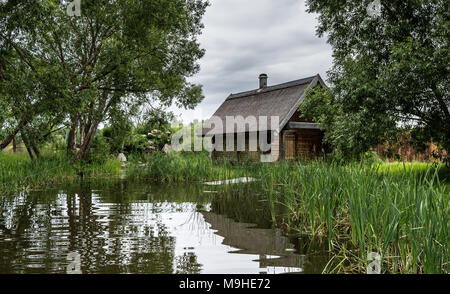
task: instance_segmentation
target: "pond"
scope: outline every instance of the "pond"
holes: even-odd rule
[[[286,236],[273,226],[265,204],[253,195],[240,196],[224,195],[209,187],[189,184],[181,185],[141,183],[124,180],[90,181],[67,185],[62,188],[18,194],[13,197],[0,197],[0,273],[88,273],[219,274],[268,274],[291,273],[321,273],[328,260],[325,249],[306,240]]]

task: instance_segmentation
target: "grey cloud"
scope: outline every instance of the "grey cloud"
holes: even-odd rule
[[[306,13],[306,7],[303,0],[212,0],[204,19],[205,29],[199,39],[206,52],[205,56],[200,62],[201,70],[191,81],[203,85],[205,100],[200,104],[202,119],[210,117],[222,102],[231,93],[254,89],[258,86],[258,75],[263,72],[269,74],[269,85],[285,82],[319,73],[324,79],[332,63],[332,55],[331,48],[324,39],[320,39],[316,36],[315,31],[317,25],[316,16]],[[186,122],[192,121],[192,114],[182,110],[171,108]]]

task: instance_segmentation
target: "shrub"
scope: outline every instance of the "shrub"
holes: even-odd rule
[[[102,135],[96,135],[94,138],[92,147],[88,155],[88,157],[86,161],[89,163],[98,163],[100,164],[106,162],[106,161],[109,157],[111,153],[111,147],[109,143],[108,145],[107,139]]]

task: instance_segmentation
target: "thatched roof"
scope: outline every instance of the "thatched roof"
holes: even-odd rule
[[[211,130],[214,126],[213,121],[218,118],[222,120],[225,130],[226,117],[237,117],[241,116],[245,119],[252,116],[256,118],[256,124],[248,120],[249,124],[245,125],[245,131],[254,130],[261,131],[272,130],[281,131],[299,107],[304,98],[305,90],[309,87],[314,87],[318,84],[325,85],[319,74],[314,76],[264,88],[230,95],[218,109],[215,113],[212,118],[205,122],[205,128],[202,130],[204,135],[212,135],[224,133],[236,133],[244,130],[238,130],[235,126],[234,130],[215,131]],[[271,117],[279,117],[279,124],[275,127],[271,127]],[[259,117],[267,116],[267,127],[259,123]]]

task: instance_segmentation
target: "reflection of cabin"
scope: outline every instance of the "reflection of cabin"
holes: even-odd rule
[[[253,224],[240,223],[221,215],[209,212],[202,212],[205,221],[212,225],[210,229],[217,230],[216,234],[224,238],[222,244],[239,249],[234,253],[254,255],[258,255],[260,268],[273,267],[281,267],[292,268],[296,270],[303,268],[305,260],[305,256],[294,253],[286,250],[294,247],[289,241],[287,237],[283,236],[279,229],[267,229],[255,228]],[[277,258],[268,258],[271,256],[277,256]]]
[[[327,87],[319,75],[273,86],[267,86],[267,75],[261,74],[259,78],[261,84],[259,89],[236,94],[231,94],[219,108],[210,120],[206,122],[206,126],[203,130],[203,135],[213,137],[213,144],[219,135],[223,137],[222,142],[226,143],[225,134],[233,134],[236,138],[244,133],[246,137],[245,146],[238,147],[234,139],[234,151],[213,151],[213,158],[226,157],[232,160],[251,159],[259,159],[262,153],[271,155],[272,162],[281,159],[293,160],[303,158],[313,158],[320,155],[324,152],[322,145],[323,133],[316,124],[301,118],[298,109],[305,96],[305,90],[309,87]],[[267,132],[269,148],[268,152],[262,152],[258,144],[258,151],[249,151],[250,132],[256,133]],[[214,129],[214,120],[220,118],[226,127],[226,117],[243,117],[246,121],[245,125],[233,127],[229,130],[225,127],[221,130]],[[272,126],[271,117],[279,117],[279,124]],[[267,117],[267,126],[260,122],[259,117]],[[256,124],[249,119],[251,117],[256,117]]]

